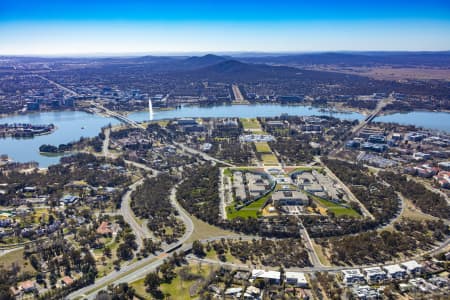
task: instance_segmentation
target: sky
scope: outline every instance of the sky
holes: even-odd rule
[[[450,1],[429,0],[389,1],[384,0],[372,1],[353,0],[329,1],[278,0],[274,1],[256,0],[172,0],[160,1],[129,0],[125,1],[107,0],[29,0],[0,0],[0,55],[89,55],[146,53],[151,54],[225,52],[300,52],[323,51],[429,51],[450,50]]]

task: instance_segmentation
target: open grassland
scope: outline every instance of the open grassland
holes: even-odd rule
[[[199,219],[194,216],[190,215],[194,225],[194,231],[190,237],[187,242],[192,242],[196,240],[200,240],[217,236],[222,236],[231,235],[234,233],[233,232],[225,230],[215,226],[209,224]]]
[[[199,286],[202,281],[202,279],[207,277],[210,272],[212,267],[209,265],[203,265],[196,263],[194,263],[184,268],[188,268],[190,274],[196,276],[200,279],[194,280],[182,280],[181,276],[177,276],[170,284],[161,284],[161,291],[171,299],[175,299],[186,300],[195,298],[196,294],[194,291],[196,290],[195,285]],[[181,266],[180,271],[182,267]]]
[[[214,267],[209,265],[196,263],[191,263],[187,266],[183,266],[176,269],[177,276],[169,283],[165,283],[161,284],[160,289],[166,299],[181,299],[179,300],[197,299],[199,295],[197,294],[201,285],[204,280],[214,269]],[[144,278],[131,283],[131,285],[135,290],[138,296],[144,299],[155,299],[145,291],[145,287]],[[183,269],[183,273],[188,273],[192,279],[183,280],[180,274]]]
[[[23,256],[25,251],[21,248],[22,249],[18,249],[10,251],[5,254],[0,256],[0,266],[2,266],[6,268],[10,268],[12,264],[14,264],[20,268],[21,273],[29,272],[31,273],[35,273],[35,271],[28,261],[25,260]]]
[[[312,241],[312,245],[317,255],[317,256],[322,264],[326,266],[330,266],[331,264],[328,258],[324,253],[324,249],[318,244],[316,242]]]
[[[100,278],[105,276],[110,273],[114,270],[114,266],[113,262],[117,259],[117,249],[119,245],[120,244],[115,241],[115,239],[109,238],[104,238],[105,240],[105,247],[106,247],[110,248],[111,252],[111,257],[105,257],[103,254],[104,249],[97,249],[93,250],[93,254],[96,261],[98,273],[96,278]]]

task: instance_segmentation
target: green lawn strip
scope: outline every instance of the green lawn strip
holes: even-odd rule
[[[279,164],[277,157],[273,154],[262,154],[261,157],[262,161],[264,165],[273,166],[275,166]]]
[[[297,172],[309,172],[315,170],[319,172],[323,172],[323,168],[319,167],[310,167],[307,166],[303,167],[298,167],[288,173],[291,174]]]
[[[348,208],[340,205],[333,202],[311,194],[309,194],[313,199],[315,201],[320,205],[325,208],[332,212],[337,216],[347,215],[349,216],[356,217],[360,217],[360,216],[356,211],[351,208]]]
[[[255,142],[256,151],[260,153],[272,153],[271,149],[267,142]]]
[[[257,119],[253,118],[241,118],[240,120],[245,131],[246,130],[261,130],[261,127]]]
[[[252,133],[255,134],[262,135],[266,135],[267,133],[261,130],[253,130]]]
[[[226,208],[227,212],[227,218],[231,220],[237,217],[248,218],[257,218],[259,212],[267,200],[270,196],[270,194],[269,194],[256,201],[253,202],[247,206],[243,208],[241,208],[238,212],[235,208],[234,205],[229,206]]]
[[[232,177],[233,173],[232,175],[232,172],[230,168],[225,168],[223,172],[224,177],[225,176]]]

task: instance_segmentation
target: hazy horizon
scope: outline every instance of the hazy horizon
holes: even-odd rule
[[[450,53],[450,50],[422,51],[418,51],[398,50],[394,51],[382,50],[373,51],[369,50],[358,51],[346,50],[337,50],[335,51],[288,51],[268,52],[248,51],[206,52],[198,51],[194,52],[127,52],[117,53],[113,52],[105,53],[98,52],[88,53],[69,53],[47,54],[6,54],[0,53],[0,57],[22,57],[51,58],[132,58],[148,56],[159,57],[192,57],[197,56],[199,57],[207,55],[227,56],[239,58],[252,57],[301,55],[316,54],[353,54],[370,55],[393,54],[414,53],[425,54],[430,53],[434,54],[439,53]]]

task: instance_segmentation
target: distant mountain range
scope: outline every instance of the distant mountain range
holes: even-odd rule
[[[272,66],[264,64],[259,64],[247,63],[231,59],[223,60],[217,63],[201,68],[197,68],[184,72],[184,74],[197,79],[206,78],[212,80],[229,80],[233,81],[238,80],[256,79],[263,78],[277,78],[293,76],[299,73],[300,69],[284,66]]]
[[[150,64],[155,65],[157,69],[178,70],[187,70],[205,67],[232,59],[235,60],[248,63],[271,64],[296,65],[304,66],[309,65],[330,65],[353,66],[367,66],[388,65],[400,67],[401,66],[411,66],[450,67],[450,51],[432,52],[381,52],[334,52],[312,53],[294,53],[290,54],[276,53],[247,53],[222,56],[213,54],[209,54],[202,56],[151,56],[153,55],[130,57],[106,57],[102,58],[96,57],[91,58],[87,57],[72,58],[68,57],[16,57],[0,56],[1,59],[13,59],[25,62],[30,62],[34,61],[62,63],[91,62],[95,62],[105,64]]]

